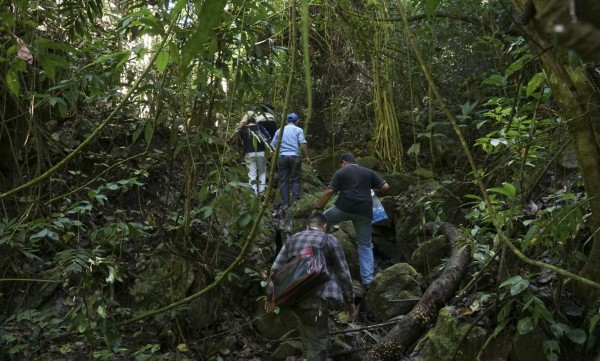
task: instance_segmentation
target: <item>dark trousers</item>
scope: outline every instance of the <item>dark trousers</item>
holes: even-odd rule
[[[326,359],[330,336],[329,332],[328,315],[328,308],[326,302],[316,297],[310,297],[304,300],[297,306],[290,309],[292,313],[297,319],[299,323],[299,328],[303,350],[303,354],[307,361],[325,361]]]
[[[284,156],[286,155],[278,157],[278,169],[279,185],[282,204],[287,207],[290,203],[290,183],[294,201],[300,200],[300,198],[301,161],[300,156]]]

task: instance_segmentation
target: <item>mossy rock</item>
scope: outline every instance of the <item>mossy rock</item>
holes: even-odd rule
[[[272,352],[271,357],[272,360],[285,360],[289,357],[299,356],[302,355],[302,343],[297,340],[289,340],[291,341],[286,341],[282,343]]]
[[[395,300],[416,299],[421,297],[422,293],[418,279],[420,276],[413,267],[406,263],[399,263],[384,270],[376,275],[374,278],[367,295],[367,309],[378,321],[384,321],[399,315],[408,313],[413,307],[416,302],[389,302]]]
[[[317,175],[324,183],[328,184],[339,165],[339,154],[326,154],[321,157],[317,159],[313,162],[313,166],[315,170]]]
[[[370,155],[372,156],[367,156],[360,158],[357,159],[356,162],[359,165],[368,168],[372,170],[377,170],[377,168],[381,162],[377,157]]]
[[[426,179],[434,178],[435,176],[435,175],[431,170],[424,168],[419,168],[414,171],[414,173],[415,175],[421,178]]]
[[[433,239],[423,242],[419,246],[414,252],[411,259],[411,265],[423,275],[428,275],[438,266],[442,263],[442,259],[446,258],[449,254],[451,250],[451,246],[445,236],[441,235]]]
[[[358,258],[357,246],[356,244],[349,235],[342,231],[338,231],[332,234],[337,238],[341,245],[344,251],[344,253],[352,278],[356,280],[360,280],[360,268]]]
[[[407,191],[412,186],[418,184],[418,178],[412,175],[405,173],[393,173],[391,174],[381,174],[381,177],[386,180],[390,188],[385,195],[390,196],[398,195],[403,192]]]
[[[454,308],[450,307],[443,307],[439,313],[435,325],[427,334],[427,340],[424,345],[422,355],[424,361],[449,361],[453,360],[460,361],[470,361],[475,360],[478,353],[485,341],[486,337],[486,330],[478,326],[476,326],[471,329],[472,325],[454,314]],[[462,340],[464,335],[468,333],[466,339]],[[458,347],[458,351],[455,358],[453,357]]]
[[[298,327],[298,323],[294,315],[286,308],[280,308],[279,313],[272,312],[266,313],[264,310],[264,302],[259,302],[256,307],[254,320],[253,322],[253,326],[259,334],[268,339],[273,340],[281,338]]]

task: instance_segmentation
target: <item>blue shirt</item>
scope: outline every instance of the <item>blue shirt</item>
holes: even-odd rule
[[[300,144],[307,144],[302,128],[298,127],[292,123],[288,123],[283,129],[283,134],[279,154],[279,156],[300,156]],[[278,129],[275,133],[271,142],[271,146],[275,147],[278,140],[280,129]]]

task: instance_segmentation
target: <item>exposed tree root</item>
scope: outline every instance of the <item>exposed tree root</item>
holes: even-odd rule
[[[394,360],[403,360],[405,352],[422,334],[436,319],[438,312],[457,290],[464,275],[471,258],[470,246],[466,245],[459,249],[454,248],[451,256],[441,275],[427,289],[421,299],[409,314],[401,319],[383,339],[373,347],[363,360],[367,361]],[[444,222],[438,229],[454,244],[462,243],[466,238],[457,228]],[[434,224],[429,224],[424,228],[432,229]]]

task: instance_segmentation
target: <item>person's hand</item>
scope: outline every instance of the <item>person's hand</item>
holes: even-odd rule
[[[346,311],[348,316],[349,322],[352,322],[354,319],[356,315],[356,308],[354,303],[353,302],[349,302],[351,303],[346,304]]]
[[[311,164],[311,162],[310,158],[306,157],[302,160],[308,164]]]
[[[268,300],[265,301],[264,309],[266,313],[268,313],[274,310],[275,306],[274,303]]]

